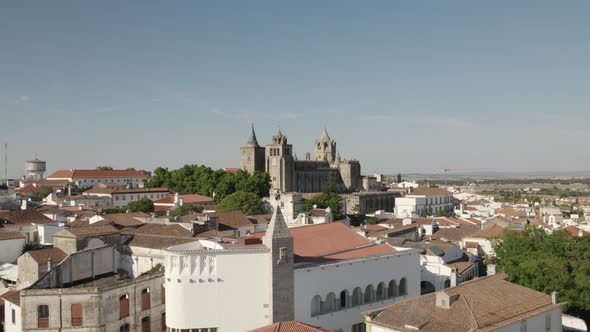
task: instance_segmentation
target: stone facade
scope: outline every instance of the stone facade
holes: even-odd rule
[[[162,300],[163,292],[163,274],[124,281],[115,282],[103,287],[94,287],[47,289],[27,289],[21,291],[21,303],[22,331],[32,331],[36,330],[51,331],[120,331],[122,327],[128,324],[128,331],[141,331],[144,326],[149,331],[163,331],[162,319],[165,319],[165,305]],[[48,317],[46,327],[40,329],[38,317],[39,306],[48,306]],[[81,318],[78,323],[72,316],[72,305],[81,305]],[[127,301],[121,302],[123,296],[128,300],[128,315],[122,315],[121,305],[126,305]],[[144,306],[142,311],[142,299],[147,297],[142,293],[149,293],[149,307]]]
[[[294,319],[294,265],[293,238],[290,234],[280,208],[276,208],[274,212],[270,223],[263,239],[263,244],[270,248],[271,253],[270,257],[271,261],[269,265],[272,283],[271,290],[271,301],[270,301],[272,317],[272,322],[289,321]]]
[[[343,196],[345,200],[345,214],[369,214],[379,210],[390,212],[394,212],[395,200],[396,197],[401,197],[401,194],[397,192],[362,192],[345,195]]]
[[[266,171],[270,176],[272,189],[284,192],[322,192],[331,176],[336,180],[339,192],[352,192],[362,189],[361,168],[360,162],[356,160],[343,160],[337,152],[336,147],[336,141],[331,139],[325,129],[322,133],[320,139],[316,140],[314,146],[314,156],[313,161],[310,154],[306,153],[306,160],[298,160],[293,151],[292,145],[288,143],[287,137],[279,130],[272,138],[272,143],[264,147],[259,146],[253,130],[245,147],[240,148],[241,158],[241,169],[251,173],[257,171]]]

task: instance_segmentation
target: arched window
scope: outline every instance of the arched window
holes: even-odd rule
[[[340,309],[349,307],[348,292],[347,290],[344,290],[340,292],[340,296],[339,307]]]
[[[151,325],[150,318],[151,317],[147,316],[143,318],[142,317],[141,324],[141,332],[150,332],[151,330]]]
[[[451,281],[448,279],[446,279],[444,283],[444,288],[448,288],[451,287]]]
[[[406,278],[402,278],[400,281],[399,288],[399,292],[397,293],[401,296],[407,295],[407,283]]]
[[[356,287],[353,291],[352,296],[351,303],[352,301],[352,306],[358,306],[362,304],[362,291],[360,287]]]
[[[364,299],[364,303],[368,303],[373,302],[374,296],[374,289],[372,285],[371,284],[366,287],[365,292]]]
[[[119,332],[129,332],[130,330],[130,328],[129,324],[125,324],[121,326],[119,330]]]
[[[389,298],[393,298],[397,296],[398,295],[397,292],[398,291],[396,282],[395,280],[391,280],[388,285],[388,291],[387,289],[388,297]]]
[[[378,301],[382,300],[386,298],[385,289],[385,284],[382,282],[380,282],[377,287],[376,296],[376,300]]]
[[[335,311],[336,299],[335,293],[331,292],[326,296],[326,298],[324,302],[322,302],[321,313],[327,313]]]
[[[316,316],[320,314],[321,312],[321,296],[317,295],[312,298],[311,309],[311,314],[312,316]]]
[[[120,318],[123,318],[129,316],[129,298],[128,294],[126,294],[121,296],[120,296],[119,300],[120,314]]]

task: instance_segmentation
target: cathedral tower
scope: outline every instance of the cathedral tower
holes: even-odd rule
[[[249,173],[253,173],[257,171],[265,171],[264,159],[265,157],[264,147],[259,146],[254,129],[252,124],[251,132],[250,136],[247,142],[246,146],[240,148],[240,168],[245,171]]]
[[[322,133],[320,139],[315,141],[314,152],[314,159],[317,161],[327,161],[331,164],[335,162],[337,158],[336,155],[336,141],[331,139],[326,131],[325,127]]]
[[[294,319],[294,266],[293,239],[289,232],[287,225],[282,214],[279,206],[275,206],[272,217],[265,234],[262,240],[264,245],[269,248],[271,252],[270,257],[271,261],[269,265],[271,278],[271,297],[270,301],[271,307],[271,315],[272,322],[287,321]],[[277,194],[277,203],[280,199],[280,194]]]
[[[280,130],[272,138],[272,144],[267,145],[265,150],[266,158],[266,171],[268,172],[271,179],[271,189],[277,190],[283,192],[288,192],[293,191],[294,160],[292,154],[292,145],[287,144],[287,138]]]

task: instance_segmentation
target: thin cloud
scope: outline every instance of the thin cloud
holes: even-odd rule
[[[27,95],[21,95],[20,97],[19,95],[16,101],[17,104],[23,104],[27,103],[31,101],[31,97]]]

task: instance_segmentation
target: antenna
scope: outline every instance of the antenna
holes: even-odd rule
[[[8,185],[8,179],[7,175],[8,169],[8,159],[7,155],[8,155],[7,151],[8,147],[8,143],[6,142],[5,141],[4,147],[5,152],[4,156],[5,168],[5,175],[4,173],[5,184]]]

